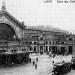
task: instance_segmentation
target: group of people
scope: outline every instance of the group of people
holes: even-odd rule
[[[37,66],[38,58],[37,56],[36,61],[33,61],[33,67],[34,65],[36,70],[37,68]]]

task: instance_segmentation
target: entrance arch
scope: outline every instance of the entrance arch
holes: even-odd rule
[[[0,40],[15,40],[13,39],[17,37],[16,36],[15,30],[9,25],[5,23],[0,23]],[[15,36],[15,37],[14,37],[14,36]]]
[[[72,54],[73,48],[72,46],[68,46],[68,53],[71,54]]]
[[[40,54],[43,54],[43,46],[40,46]]]

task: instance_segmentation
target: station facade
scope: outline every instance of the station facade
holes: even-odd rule
[[[25,29],[25,31],[24,35],[25,37],[24,36],[25,41],[25,42],[29,47],[30,52],[31,50],[35,52],[43,54],[43,53],[47,53],[51,52],[59,54],[63,54],[67,53],[72,54],[72,53],[74,49],[74,35],[64,33],[60,32],[56,32],[46,31],[34,30],[30,29],[29,31],[29,29]]]
[[[32,29],[33,28],[28,29],[26,25],[25,26],[24,22],[20,22],[15,18],[8,12],[7,11],[5,5],[3,5],[0,12],[0,53],[10,53],[15,52],[19,53],[22,52],[29,52],[27,51],[35,52],[43,54],[44,53],[49,53],[50,51],[54,53],[62,54],[67,53],[72,53],[74,51],[74,47],[75,43],[74,42],[75,40],[74,37],[75,39],[74,35],[73,35],[69,33],[63,32],[57,31],[59,32],[49,31],[44,30]]]

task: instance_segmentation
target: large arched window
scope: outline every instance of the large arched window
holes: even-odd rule
[[[0,23],[0,40],[14,40],[14,36],[16,36],[14,29],[9,25],[4,23]]]

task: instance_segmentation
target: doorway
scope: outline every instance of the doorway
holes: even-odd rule
[[[34,52],[36,52],[36,46],[34,46]]]
[[[43,54],[43,46],[40,46],[40,54]]]
[[[72,50],[73,48],[74,47],[70,46],[68,48],[68,53],[71,54],[72,54]]]
[[[65,52],[65,47],[61,47],[61,54],[63,54],[64,56]]]

